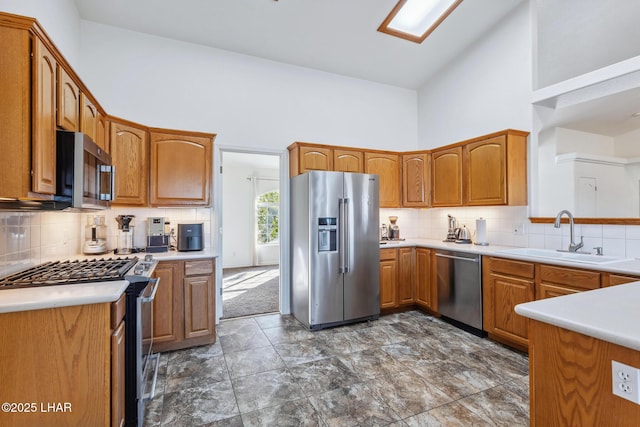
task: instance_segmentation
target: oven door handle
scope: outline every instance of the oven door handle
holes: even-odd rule
[[[147,360],[147,363],[149,363],[153,360],[155,363],[153,378],[151,386],[151,390],[148,392],[144,392],[142,398],[144,402],[148,402],[154,400],[156,392],[157,377],[158,373],[160,353],[151,354]]]
[[[154,285],[150,295],[146,297],[142,296],[140,298],[141,302],[144,303],[152,302],[154,299],[160,282],[160,278],[153,278],[148,281],[154,283]]]

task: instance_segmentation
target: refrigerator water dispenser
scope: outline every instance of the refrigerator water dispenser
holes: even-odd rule
[[[322,217],[318,219],[318,252],[333,252],[337,251],[337,217]]]

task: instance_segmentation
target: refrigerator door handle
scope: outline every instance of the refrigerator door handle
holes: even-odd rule
[[[345,271],[345,221],[345,207],[344,205],[345,199],[341,198],[339,200],[339,215],[338,234],[339,244],[338,242],[339,258],[339,273],[344,275]]]
[[[349,199],[345,198],[343,203],[344,225],[344,243],[343,247],[344,251],[344,262],[343,267],[344,273],[348,273],[350,270],[350,246],[349,239],[350,235],[349,212]]]

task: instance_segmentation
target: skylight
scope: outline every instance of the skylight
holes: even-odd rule
[[[435,30],[438,25],[463,1],[461,0],[400,0],[378,29],[378,31],[419,43],[425,40],[428,35]]]

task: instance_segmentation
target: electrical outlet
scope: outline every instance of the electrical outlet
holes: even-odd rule
[[[525,233],[525,224],[523,223],[514,223],[512,226],[514,236],[515,235],[524,235]]]
[[[612,360],[612,390],[613,394],[633,402],[640,405],[640,396],[639,392],[640,386],[640,369],[635,368]]]

